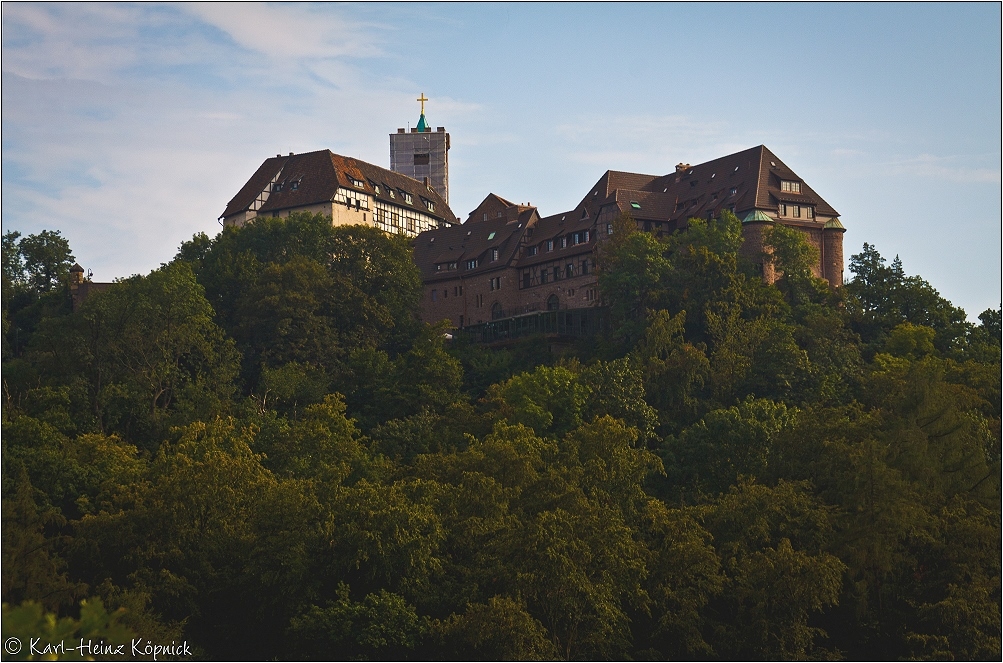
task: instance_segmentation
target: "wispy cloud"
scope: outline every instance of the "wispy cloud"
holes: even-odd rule
[[[390,28],[353,21],[329,7],[324,8],[303,4],[225,3],[192,3],[181,6],[187,11],[224,32],[236,43],[249,50],[259,52],[278,59],[350,57],[356,58],[380,56],[384,54],[379,45],[379,35]]]
[[[999,154],[988,157],[984,155],[954,156],[939,156],[925,153],[906,158],[882,162],[877,165],[892,174],[929,178],[944,179],[953,182],[971,182],[1000,183],[1001,173],[998,167],[983,167],[973,166],[973,162],[978,163],[991,159],[998,164]]]

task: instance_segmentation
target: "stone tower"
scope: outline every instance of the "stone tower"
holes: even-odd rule
[[[398,128],[396,133],[390,135],[390,169],[424,183],[435,191],[448,203],[448,151],[450,147],[450,138],[444,127],[437,127],[435,131],[427,124],[424,112],[424,102],[428,100],[423,94],[417,99],[421,104],[421,113],[417,126],[406,132],[404,128]]]

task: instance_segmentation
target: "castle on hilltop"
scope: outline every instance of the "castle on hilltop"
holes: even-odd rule
[[[513,203],[492,192],[461,223],[448,206],[448,165],[449,135],[442,126],[433,132],[425,120],[423,93],[422,111],[417,127],[390,134],[391,170],[325,151],[268,158],[227,205],[219,220],[225,225],[242,225],[261,215],[280,217],[300,211],[329,215],[335,225],[361,223],[413,238],[414,258],[423,278],[422,318],[429,323],[447,319],[456,328],[538,311],[585,308],[598,304],[594,251],[597,243],[613,232],[613,220],[626,213],[641,230],[663,236],[686,228],[689,218],[715,218],[727,210],[741,219],[744,239],[741,253],[760,265],[765,281],[775,281],[772,264],[762,262],[764,230],[777,223],[799,230],[820,255],[813,273],[836,287],[843,284],[843,231],[837,211],[764,145],[695,165],[680,163],[667,175],[606,171],[572,210],[542,217],[534,206]]]

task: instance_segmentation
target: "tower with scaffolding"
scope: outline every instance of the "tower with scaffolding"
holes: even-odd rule
[[[424,111],[424,103],[428,100],[423,93],[417,100],[421,103],[421,114],[416,126],[408,131],[399,127],[395,133],[390,134],[390,169],[424,183],[435,191],[448,203],[448,151],[450,147],[450,137],[443,126],[438,127],[433,131],[427,122]]]

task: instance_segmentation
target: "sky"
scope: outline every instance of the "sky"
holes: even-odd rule
[[[450,131],[450,208],[463,219],[490,191],[517,203],[531,202],[545,216],[573,208],[607,169],[664,175],[680,162],[695,164],[764,143],[842,215],[846,259],[870,242],[890,261],[898,254],[908,274],[920,274],[973,319],[1001,302],[1001,7],[999,3],[865,3],[507,4],[415,3],[393,4],[112,4],[2,3],[2,230],[58,230],[69,240],[76,259],[101,282],[149,271],[172,259],[180,243],[200,232],[216,235],[224,206],[267,156],[327,149],[389,168],[389,133],[418,122],[418,94],[425,93],[427,122]]]

